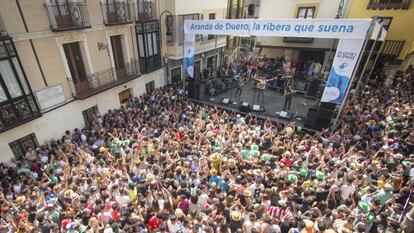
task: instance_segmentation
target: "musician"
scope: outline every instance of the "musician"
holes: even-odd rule
[[[256,98],[262,104],[264,104],[264,90],[265,92],[267,82],[274,80],[275,80],[279,77],[275,77],[270,79],[265,79],[265,76],[260,76],[251,78],[257,81],[256,86],[256,93],[257,91],[256,97],[254,101],[256,104]]]
[[[284,91],[284,95],[285,99],[284,106],[283,110],[285,111],[287,107],[288,110],[290,110],[292,97],[294,93],[294,91],[293,87],[292,82],[288,82],[288,83]]]
[[[246,79],[243,74],[242,78],[241,76],[238,82],[238,86],[236,92],[236,97],[241,97],[242,91],[243,91],[243,87],[246,81]]]

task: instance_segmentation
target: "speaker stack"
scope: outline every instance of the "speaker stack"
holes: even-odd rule
[[[318,130],[325,129],[331,126],[332,120],[334,118],[335,114],[335,110],[336,104],[328,103],[321,103],[320,105],[316,105],[309,108],[304,124],[305,128],[309,128],[311,129]]]

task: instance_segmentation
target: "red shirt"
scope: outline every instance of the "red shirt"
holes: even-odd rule
[[[113,210],[111,214],[114,221],[117,222],[119,221],[120,217],[120,212],[117,210]]]
[[[152,216],[154,217],[151,217],[148,223],[149,227],[151,230],[158,229],[161,224],[161,220],[157,219],[156,216]]]
[[[184,133],[182,132],[178,132],[177,135],[178,140],[181,141],[183,139],[184,135]]]

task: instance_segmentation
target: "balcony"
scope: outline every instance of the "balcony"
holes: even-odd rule
[[[84,99],[124,83],[132,80],[140,76],[139,67],[137,62],[133,61],[125,64],[125,69],[120,70],[110,69],[103,70],[89,75],[86,80],[83,80],[74,84],[76,89],[76,94],[74,97],[78,99]]]
[[[110,2],[102,3],[102,7],[104,20],[104,24],[108,26],[113,25],[125,24],[132,23],[132,19],[131,15],[130,4],[129,0],[125,0],[127,1],[122,1]]]
[[[135,20],[138,21],[144,21],[155,20],[157,19],[157,15],[156,11],[157,7],[156,2],[155,0],[137,0],[136,7],[136,11]]]
[[[288,43],[312,43],[314,38],[297,37],[284,37],[283,40],[283,42]]]
[[[1,15],[0,14],[0,38],[7,37],[8,37],[8,34],[5,26],[2,19]]]
[[[370,0],[368,4],[367,9],[377,10],[392,9],[397,9],[408,10],[410,6],[411,2],[411,0]]]
[[[88,13],[87,6],[85,2],[64,2],[60,3],[45,3],[44,6],[47,12],[49,18],[51,30],[55,32],[65,31],[86,28],[90,28],[91,26]]]

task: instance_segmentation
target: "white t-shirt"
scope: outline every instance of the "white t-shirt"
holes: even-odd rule
[[[349,198],[351,194],[351,193],[355,191],[355,189],[354,185],[350,184],[346,184],[342,185],[340,189],[341,191],[341,196],[343,200],[345,200]]]
[[[205,209],[205,205],[206,205],[209,199],[209,196],[206,194],[204,193],[200,195],[198,199],[198,206],[200,206],[203,211]]]
[[[181,227],[179,220],[178,222],[177,220],[177,222],[173,224],[171,221],[172,220],[168,220],[167,224],[169,232],[171,233],[175,233],[182,228]]]

